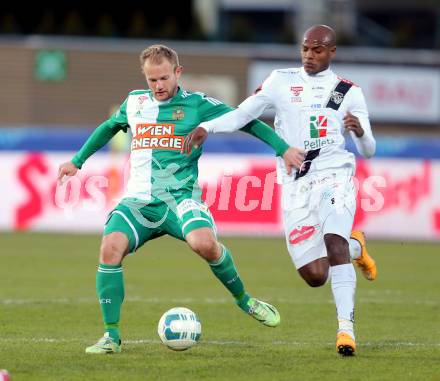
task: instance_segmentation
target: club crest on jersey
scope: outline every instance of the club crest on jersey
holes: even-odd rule
[[[175,125],[173,124],[146,123],[148,124],[136,124],[135,135],[132,140],[131,147],[132,151],[146,149],[157,149],[178,150],[182,150],[183,146],[184,138],[183,136],[178,136],[174,135]]]
[[[345,95],[340,92],[336,91],[332,91],[330,94],[330,100],[334,102],[336,104],[340,104],[343,100]]]
[[[184,111],[182,107],[178,107],[173,111],[172,115],[172,119],[175,120],[183,120],[185,116],[185,115]]]

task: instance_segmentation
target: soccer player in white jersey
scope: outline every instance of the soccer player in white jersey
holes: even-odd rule
[[[344,133],[349,132],[359,152],[366,157],[374,156],[375,140],[372,133],[365,101],[361,89],[351,82],[337,76],[329,67],[330,63],[336,52],[336,38],[333,29],[324,25],[315,25],[305,32],[301,47],[302,67],[274,70],[255,93],[239,105],[237,109],[201,125],[188,136],[185,143],[185,151],[190,152],[193,146],[199,146],[206,139],[208,132],[231,132],[260,116],[267,107],[274,107],[276,114],[274,125],[277,133],[291,146],[306,151],[306,157],[300,169],[293,175],[288,175],[282,162],[278,161],[277,169],[282,185],[283,217],[288,251],[300,275],[310,286],[315,287],[325,284],[329,276],[337,310],[338,326],[336,345],[337,352],[343,355],[353,355],[356,349],[354,330],[354,299],[356,284],[356,276],[351,259],[358,265],[368,280],[375,280],[377,272],[375,262],[367,253],[364,234],[358,231],[351,232],[356,205],[353,178],[355,167],[355,156],[345,149]]]

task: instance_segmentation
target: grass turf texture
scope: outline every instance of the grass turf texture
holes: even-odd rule
[[[306,286],[296,273],[281,239],[255,239],[233,238],[222,240],[232,251],[241,276],[252,295],[275,304],[281,313],[281,325],[274,329],[265,327],[241,312],[221,284],[215,279],[207,265],[187,248],[185,244],[167,237],[150,242],[135,254],[124,261],[126,296],[122,316],[123,354],[110,356],[85,355],[84,348],[93,343],[102,335],[102,325],[95,293],[95,275],[100,237],[91,235],[22,234],[0,234],[0,368],[8,369],[14,381],[27,380],[141,380],[145,379],[178,380],[388,380],[406,379],[440,380],[440,313],[438,272],[440,261],[438,246],[406,243],[369,243],[369,249],[379,265],[378,279],[370,284],[358,271],[356,315],[358,354],[352,358],[342,358],[335,353],[336,316],[329,285],[316,289]],[[202,321],[202,338],[199,345],[185,352],[173,352],[161,344],[156,332],[157,323],[162,313],[173,306],[185,306],[196,312]]]

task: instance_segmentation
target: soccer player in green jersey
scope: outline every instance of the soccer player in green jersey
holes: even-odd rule
[[[239,308],[266,326],[275,327],[280,323],[280,315],[272,305],[258,300],[248,294],[234,264],[230,251],[217,240],[215,225],[208,208],[201,200],[201,190],[197,184],[198,172],[198,161],[203,149],[197,146],[188,157],[182,150],[185,137],[202,122],[216,118],[232,109],[218,100],[206,96],[202,93],[185,91],[177,84],[182,71],[176,52],[166,46],[153,45],[143,51],[140,57],[142,70],[150,90],[135,90],[130,93],[117,112],[95,130],[71,161],[60,165],[58,178],[60,182],[65,176],[74,176],[88,158],[107,143],[120,130],[132,132],[130,163],[130,175],[124,198],[110,214],[104,228],[96,280],[96,287],[104,323],[105,335],[95,344],[85,349],[87,353],[119,353],[121,349],[119,322],[124,293],[122,261],[127,254],[134,252],[147,241],[166,234],[185,241],[191,249],[207,261],[214,274],[233,296]],[[242,129],[262,140],[274,148],[276,154],[283,157],[288,168],[299,167],[303,159],[302,153],[288,146],[270,127],[255,119]]]

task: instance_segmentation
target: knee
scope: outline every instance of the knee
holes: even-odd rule
[[[306,282],[309,286],[314,287],[319,287],[325,284],[328,278],[328,270],[329,272],[328,259],[324,257],[311,262],[297,270],[300,275]]]
[[[121,243],[111,237],[107,236],[103,238],[100,249],[100,263],[104,264],[115,265],[120,264],[126,251]]]
[[[328,276],[328,271],[327,273],[317,272],[310,272],[306,278],[304,278],[307,284],[312,287],[318,287],[322,286],[326,283]]]
[[[213,261],[217,260],[220,256],[219,254],[220,252],[218,243],[215,238],[199,239],[195,239],[187,242],[192,250],[202,257],[208,261]]]

